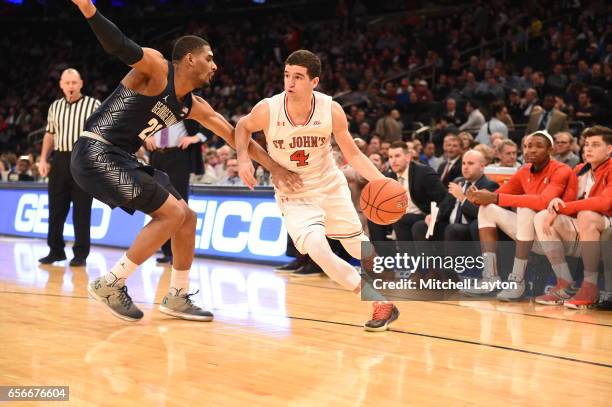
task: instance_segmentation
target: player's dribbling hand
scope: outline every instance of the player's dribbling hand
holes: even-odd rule
[[[44,162],[42,159],[39,163],[39,172],[42,178],[43,176],[43,178],[47,177],[50,171],[50,164],[45,160]]]
[[[276,165],[272,168],[271,173],[272,181],[277,188],[281,188],[283,185],[288,188],[292,191],[299,191],[302,186],[302,180],[298,174],[294,173],[279,165]]]
[[[565,202],[560,198],[553,198],[555,199],[551,200],[548,206],[548,211],[552,213],[558,213],[558,212],[560,208],[565,208],[566,206]]]
[[[245,159],[239,159],[238,168],[239,176],[244,184],[250,189],[252,190],[258,183],[254,175],[254,171],[255,173],[254,167],[250,158]]]

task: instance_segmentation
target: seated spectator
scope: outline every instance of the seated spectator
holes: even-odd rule
[[[460,114],[457,110],[457,106],[455,98],[448,98],[445,103],[444,107],[444,111],[442,112],[442,116],[446,119],[447,123],[451,124],[457,127],[463,123],[465,119],[463,114]]]
[[[34,179],[30,173],[30,168],[31,164],[28,156],[21,156],[17,162],[16,168],[8,173],[8,181],[12,182],[23,181],[34,181]]]
[[[443,216],[438,216],[434,230],[433,240],[458,241],[478,240],[478,206],[467,200],[466,195],[469,188],[473,185],[477,188],[494,191],[500,186],[484,175],[485,161],[481,153],[475,150],[469,150],[462,157],[462,176],[449,183],[449,192],[452,196],[450,203],[452,210]],[[427,216],[425,220],[416,222],[413,227],[414,240],[425,240],[425,235],[431,220]]]
[[[591,103],[591,99],[587,91],[581,91],[578,96],[578,103],[574,110],[576,119],[584,122],[586,126],[592,125],[595,121],[599,113],[597,106]]]
[[[530,134],[538,130],[545,130],[551,134],[555,134],[561,131],[569,131],[567,115],[563,113],[555,108],[556,101],[554,95],[549,94],[544,97],[542,109],[531,113],[525,134]]]
[[[373,133],[372,136],[368,145],[368,149],[367,150],[368,154],[377,153],[379,153],[380,149],[380,142],[381,142],[380,138],[377,134]]]
[[[483,155],[485,162],[486,167],[494,162],[494,154],[495,156],[493,149],[487,145],[483,144],[478,144],[473,149],[478,151]]]
[[[383,161],[383,162],[387,162],[388,160],[388,151],[390,147],[391,143],[387,141],[381,141],[380,145],[379,154],[380,154]]]
[[[497,265],[496,247],[498,238],[497,228],[516,241],[516,251],[513,268],[507,280],[518,283],[516,289],[511,288],[500,291],[497,295],[498,299],[508,301],[521,299],[526,289],[524,278],[528,256],[535,239],[534,218],[536,213],[546,208],[552,199],[560,197],[564,200],[574,200],[577,192],[577,179],[569,167],[550,158],[554,141],[547,132],[537,132],[528,136],[524,143],[524,149],[526,164],[506,183],[495,192],[477,190],[468,192],[467,197],[472,203],[481,205],[478,216],[479,234],[484,261],[484,267],[482,280],[491,282],[500,280]],[[488,288],[467,289],[466,293],[473,295],[489,294],[492,290]],[[505,208],[517,208],[515,212]]]
[[[390,109],[388,114],[381,118],[377,121],[375,129],[376,133],[380,135],[382,141],[390,142],[401,140],[402,136],[403,123],[402,123],[399,111],[396,109]]]
[[[463,151],[468,151],[466,150],[472,149],[475,144],[474,137],[468,132],[462,131],[464,132],[460,132],[458,136],[459,136],[462,141],[462,147]]]
[[[535,218],[535,227],[537,235],[550,262],[557,279],[556,285],[546,294],[536,298],[537,303],[547,305],[563,305],[570,308],[579,309],[592,307],[596,303],[599,291],[597,286],[599,265],[601,256],[600,249],[600,239],[605,230],[612,228],[612,130],[602,126],[594,126],[583,133],[585,139],[586,163],[576,167],[575,172],[578,178],[578,196],[576,201],[564,201],[559,198],[552,199],[547,210],[540,211]],[[574,280],[567,264],[565,255],[582,257],[584,266],[584,278],[580,289],[576,292]]]
[[[481,144],[491,145],[491,135],[494,133],[501,133],[506,138],[508,138],[508,127],[503,120],[507,120],[508,112],[503,102],[498,101],[491,104],[491,119],[482,125],[475,140]]]
[[[384,172],[383,166],[383,162],[381,157],[379,153],[371,153],[368,157],[370,160],[379,171]]]
[[[470,99],[466,104],[465,109],[468,116],[467,121],[460,126],[458,130],[470,132],[472,134],[477,134],[480,129],[486,121],[484,115],[480,111],[476,102]]]
[[[420,156],[419,161],[424,164],[427,165],[433,169],[437,170],[442,162],[444,161],[444,157],[435,157],[435,144],[431,141],[426,143]]]
[[[218,185],[225,186],[244,186],[242,181],[238,174],[238,160],[234,156],[226,160],[226,177],[216,184]]]
[[[445,160],[438,166],[438,173],[443,184],[446,188],[450,182],[461,175],[461,156],[463,151],[461,139],[457,135],[450,133],[444,139],[443,150],[444,148],[444,156]]]
[[[517,161],[518,149],[517,145],[513,141],[508,139],[503,139],[497,148],[497,155],[500,160],[496,163],[492,164],[491,167],[497,167],[518,168],[522,165]]]
[[[538,105],[538,95],[537,91],[533,88],[528,88],[525,92],[525,96],[522,102],[523,116],[519,123],[527,123],[534,112],[534,110],[538,110],[539,106]]]
[[[573,152],[572,148],[574,141],[574,137],[568,132],[560,132],[554,135],[554,153],[553,157],[554,159],[571,167],[571,168],[575,168],[580,161],[580,157]]]

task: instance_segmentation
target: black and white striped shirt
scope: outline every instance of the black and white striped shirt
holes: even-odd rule
[[[75,102],[69,103],[64,97],[53,102],[50,107],[48,113],[47,123],[45,131],[54,135],[54,145],[56,151],[71,151],[74,144],[83,131],[86,119],[97,109],[101,102],[96,99],[88,96],[83,96]]]

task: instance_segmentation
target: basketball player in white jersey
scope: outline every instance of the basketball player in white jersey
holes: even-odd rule
[[[368,284],[362,286],[360,274],[349,264],[334,254],[325,238],[339,239],[349,254],[356,258],[361,259],[361,243],[368,240],[363,231],[362,226],[352,202],[346,179],[335,163],[330,143],[332,133],[349,164],[361,175],[369,181],[384,177],[358,148],[348,130],[346,115],[338,103],[332,101],[330,96],[314,91],[319,82],[321,67],[320,59],[310,51],[300,50],[292,53],[285,62],[284,79],[284,92],[259,102],[249,114],[240,119],[236,127],[235,133],[240,175],[244,183],[251,188],[256,184],[252,162],[247,153],[251,133],[264,130],[270,156],[283,167],[300,175],[303,183],[302,189],[295,192],[282,188],[276,190],[276,199],[284,217],[287,229],[298,250],[304,254],[308,253],[327,275],[345,288],[359,294],[363,290],[364,297],[384,299]],[[363,326],[369,331],[383,331],[399,316],[399,310],[390,302],[378,301],[373,303],[373,318]]]

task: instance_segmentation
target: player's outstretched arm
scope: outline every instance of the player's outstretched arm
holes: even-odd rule
[[[194,119],[213,132],[224,139],[232,148],[237,148],[236,143],[234,129],[232,125],[221,115],[214,110],[205,100],[198,96],[193,96],[193,106],[191,111],[189,117]],[[267,152],[257,143],[249,139],[248,148],[248,155],[258,162],[270,172],[275,182],[282,182],[294,190],[301,188],[301,180],[298,175],[287,170],[271,159]],[[246,185],[252,188],[254,184],[249,185],[245,182]]]
[[[252,140],[251,137],[252,133],[263,130],[268,127],[269,117],[269,105],[265,102],[259,102],[250,113],[242,117],[237,123],[235,131],[237,156],[239,167],[239,175],[243,182],[250,188],[257,184],[254,174],[255,171],[250,158],[248,148]]]
[[[106,52],[117,57],[123,62],[145,75],[150,76],[165,69],[165,62],[163,56],[158,51],[146,48],[144,49],[130,39],[113,23],[104,17],[96,8],[91,0],[72,0],[78,7],[87,20],[94,33]]]
[[[332,131],[338,145],[344,156],[350,165],[363,177],[370,181],[375,179],[384,178],[384,176],[360,150],[355,143],[348,129],[348,125],[345,112],[337,102],[332,102]]]

